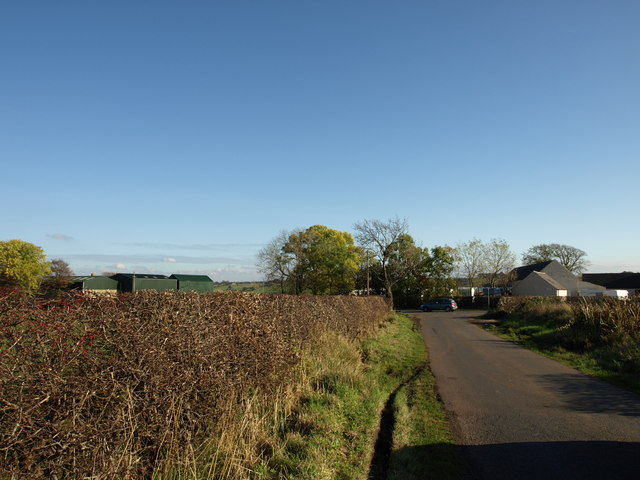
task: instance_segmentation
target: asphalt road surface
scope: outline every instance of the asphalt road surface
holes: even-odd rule
[[[469,466],[469,477],[476,479],[540,479],[547,480],[629,479],[640,480],[640,396],[615,387],[491,335],[477,325],[479,312],[458,311],[453,313],[437,312],[414,314],[420,319],[423,336],[429,350],[431,367],[437,381],[439,391],[461,445],[460,449]]]

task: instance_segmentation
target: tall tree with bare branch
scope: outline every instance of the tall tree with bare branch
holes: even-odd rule
[[[479,239],[474,239],[465,243],[457,244],[454,252],[457,269],[460,275],[467,279],[470,287],[475,287],[477,280],[487,269],[487,248]]]
[[[74,274],[67,262],[61,259],[54,259],[50,261],[50,274],[44,278],[42,285],[42,289],[45,293],[58,295],[68,289],[72,283]]]
[[[257,253],[257,267],[258,271],[264,274],[266,280],[271,281],[276,281],[280,284],[281,292],[285,293],[289,284],[293,279],[293,273],[295,265],[295,258],[284,250],[290,236],[299,232],[298,230],[292,232],[282,231]]]
[[[393,306],[393,286],[394,282],[389,267],[389,262],[397,252],[397,245],[402,236],[408,234],[408,225],[407,221],[396,216],[386,221],[387,222],[375,219],[369,219],[359,222],[354,225],[356,241],[363,247],[371,250],[380,262],[382,273],[382,278],[385,288],[385,294],[390,305]]]
[[[485,247],[487,274],[489,278],[489,283],[491,287],[496,287],[499,278],[503,278],[506,273],[513,269],[515,265],[516,258],[515,254],[511,251],[509,244],[504,239],[492,239]]]

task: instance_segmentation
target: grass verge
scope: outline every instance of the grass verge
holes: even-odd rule
[[[392,392],[385,397],[390,399],[393,413],[391,444],[387,467],[386,478],[407,480],[416,479],[459,479],[463,468],[456,454],[456,440],[448,427],[445,413],[438,397],[435,380],[428,366],[427,352],[418,325],[410,318],[403,315],[396,317],[396,322],[383,337],[370,342],[367,346],[370,350],[369,359],[375,366],[372,370],[374,377],[385,383],[385,392]],[[373,464],[370,478],[379,478],[373,470]]]
[[[640,394],[640,377],[637,370],[637,361],[639,346],[635,344],[613,344],[595,345],[579,348],[571,348],[567,345],[569,334],[565,319],[554,315],[537,315],[513,314],[499,320],[495,323],[484,324],[486,329],[500,337],[518,344],[528,349],[564,364],[584,373],[598,378],[636,393]]]
[[[215,439],[202,449],[186,457],[181,464],[165,465],[154,473],[153,480],[177,480],[198,478],[257,479],[272,480],[281,479],[318,480],[451,479],[460,478],[461,468],[455,452],[455,439],[448,429],[444,412],[437,396],[434,379],[427,366],[426,350],[419,330],[413,320],[405,315],[396,315],[384,324],[373,338],[363,341],[350,341],[336,333],[325,333],[314,342],[312,347],[301,353],[301,361],[296,380],[273,401],[274,396],[262,398],[258,395],[246,401],[244,410],[237,412],[235,418],[219,419],[220,428]],[[392,424],[380,420],[385,406],[390,407]],[[380,446],[380,429],[390,435],[386,449]]]
[[[396,414],[396,422],[393,434],[393,448],[389,463],[388,480],[406,480],[431,479],[452,480],[462,477],[463,467],[457,453],[456,440],[448,427],[444,411],[437,395],[435,380],[429,369],[425,368],[419,371],[415,378],[400,389],[394,403]]]
[[[306,367],[311,374],[310,390],[305,395],[298,410],[291,418],[283,438],[285,447],[269,462],[272,474],[286,474],[287,478],[315,479],[414,478],[458,478],[460,466],[454,452],[455,441],[447,426],[445,415],[436,393],[434,379],[426,365],[426,351],[419,331],[411,319],[397,314],[377,335],[360,346],[332,339],[320,342],[316,351],[310,358]],[[372,449],[380,428],[387,429],[391,428],[393,432],[382,432],[382,436],[391,434],[390,452],[379,451],[386,446],[378,444],[372,459]],[[380,424],[381,410],[391,397],[392,424]],[[428,449],[433,454],[424,454]]]
[[[255,470],[257,478],[323,479],[410,478],[457,478],[459,465],[454,454],[454,439],[447,427],[445,416],[436,394],[434,380],[426,365],[426,351],[419,331],[411,319],[403,315],[397,315],[382,328],[376,336],[359,345],[335,336],[322,338],[303,363],[306,386],[297,406],[291,413],[273,439],[269,455],[264,457]],[[393,431],[391,452],[372,451],[379,430],[381,411],[392,395]],[[379,455],[387,455],[385,472],[374,471],[378,466],[371,463]],[[430,455],[416,455],[417,450],[432,450]]]

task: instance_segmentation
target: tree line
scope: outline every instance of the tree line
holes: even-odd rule
[[[475,239],[452,246],[444,245],[425,248],[418,245],[409,233],[407,220],[395,217],[386,221],[371,219],[354,224],[354,235],[317,224],[308,228],[281,232],[257,254],[257,267],[267,280],[277,282],[282,293],[341,294],[384,294],[391,304],[404,305],[426,297],[450,296],[457,286],[456,277],[465,279],[469,287],[487,286],[492,287],[506,286],[510,281],[509,274],[516,265],[516,256],[504,239],[492,239],[487,242]],[[522,261],[527,264],[557,260],[575,274],[580,273],[589,265],[584,251],[567,245],[557,244],[540,244],[532,247],[523,254]]]
[[[409,232],[407,220],[395,217],[385,221],[370,218],[354,224],[354,235],[319,225],[279,233],[257,254],[257,269],[268,281],[277,282],[282,293],[328,295],[356,293],[385,295],[392,304],[408,304],[420,298],[451,295],[457,286],[456,278],[464,278],[469,287],[487,286],[492,287],[507,285],[510,281],[507,274],[515,267],[516,257],[505,240],[493,238],[487,242],[475,239],[452,246],[444,245],[424,248],[417,244]],[[30,292],[58,292],[69,286],[73,272],[62,258],[48,261],[42,247],[16,239],[0,242],[0,286],[18,287]],[[589,264],[586,252],[574,247],[553,243],[533,246],[522,255],[523,264],[529,264],[557,260],[573,273],[581,273]]]

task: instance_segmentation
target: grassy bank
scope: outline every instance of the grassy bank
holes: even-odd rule
[[[322,335],[303,355],[295,383],[297,387],[281,397],[278,403],[256,401],[242,415],[242,428],[238,428],[238,422],[230,422],[213,445],[208,461],[201,464],[195,476],[202,478],[273,479],[327,480],[342,479],[452,479],[459,478],[460,467],[454,452],[454,439],[447,427],[445,416],[436,394],[434,380],[426,364],[426,352],[419,332],[411,319],[405,316],[396,316],[384,324],[375,336],[363,342],[350,341],[339,335]],[[157,474],[156,479],[193,478],[185,468],[177,476],[175,467],[167,474]],[[391,423],[384,421],[385,404],[390,407]]]
[[[616,299],[578,299],[567,301],[544,298],[504,298],[495,311],[489,312],[487,318],[497,318],[497,323],[486,326],[493,332],[504,338],[568,365],[578,370],[640,394],[640,301],[634,299],[623,301]]]
[[[460,478],[461,467],[455,454],[455,439],[448,427],[444,411],[438,397],[434,378],[428,366],[428,356],[418,326],[413,320],[405,316],[398,316],[383,335],[367,343],[365,352],[369,353],[366,361],[372,365],[368,382],[379,381],[393,415],[391,423],[392,432],[388,462],[387,479],[440,479],[444,480]],[[372,465],[372,474],[374,470],[378,465]],[[374,476],[371,478],[385,478],[382,476]]]
[[[263,431],[271,431],[260,440],[261,455],[247,472],[247,477],[270,479],[351,479],[384,478],[388,469],[388,478],[457,478],[458,466],[452,449],[440,448],[444,444],[453,444],[453,438],[447,428],[444,414],[438,401],[432,376],[425,366],[426,354],[421,337],[412,320],[405,316],[397,316],[384,325],[374,337],[362,343],[349,341],[334,335],[323,336],[304,354],[299,375],[300,390],[295,401],[285,410],[265,421],[270,424]],[[374,450],[380,429],[393,429],[390,451],[378,442],[378,450]],[[438,456],[406,455],[416,448],[427,448],[435,444],[441,449]],[[391,398],[393,423],[381,426],[381,412]]]

